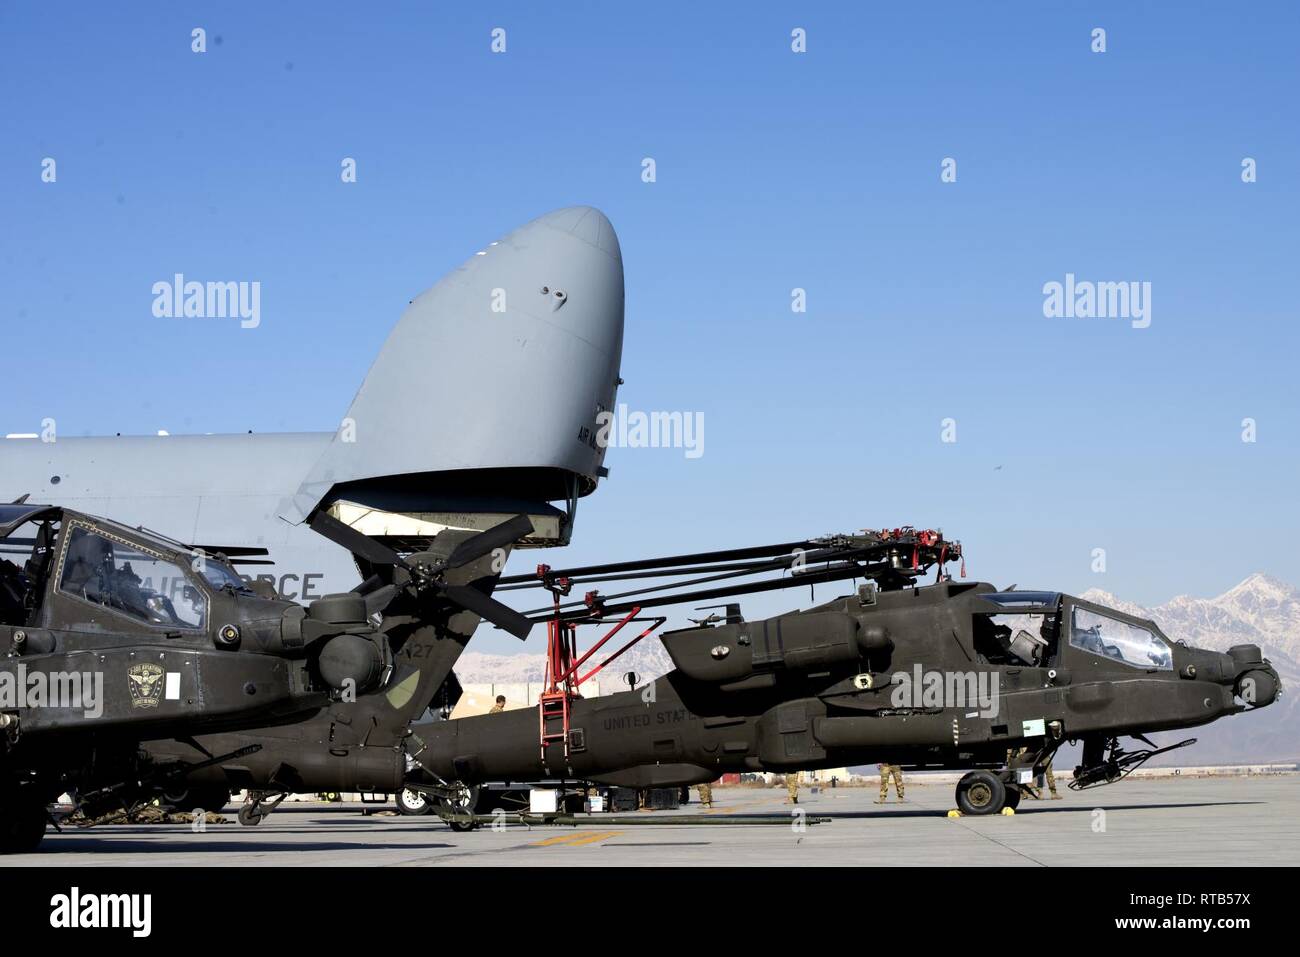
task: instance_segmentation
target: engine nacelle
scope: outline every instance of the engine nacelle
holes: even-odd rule
[[[862,627],[858,619],[845,613],[830,611],[792,615],[759,621],[683,630],[664,635],[662,640],[677,669],[692,679],[713,683],[731,683],[754,675],[783,671],[810,671],[857,660],[867,653],[888,648],[892,644],[886,630],[876,626]]]

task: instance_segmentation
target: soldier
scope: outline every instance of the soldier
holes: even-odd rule
[[[1027,747],[1022,747],[1018,749],[1014,748],[1008,749],[1006,757],[1008,768],[1012,767],[1013,762],[1026,753],[1028,749]],[[1041,799],[1041,792],[1031,784],[1026,785],[1022,785],[1022,792],[1027,794],[1035,799]]]
[[[1045,774],[1048,786],[1053,800],[1060,800],[1062,796],[1058,794],[1052,766],[1054,755],[1045,763]]]
[[[488,713],[491,714],[496,714],[501,713],[505,710],[506,698],[504,695],[498,695],[495,700],[495,703]]]
[[[1044,774],[1053,801],[1061,799],[1056,787],[1055,778],[1052,767],[1053,756],[1044,764]],[[1029,750],[1026,746],[1019,749],[1009,749],[1007,754],[1008,767],[1016,757],[1023,755]],[[1037,786],[1029,785],[1024,787],[1024,790],[1037,800],[1042,798],[1041,789]]]
[[[786,773],[785,778],[788,795],[788,803],[793,804],[798,804],[799,778],[799,771]]]
[[[882,804],[886,802],[889,782],[891,775],[893,779],[898,803],[902,803],[904,799],[905,787],[901,766],[896,764],[880,763],[878,766],[880,774],[880,796],[875,803]]]
[[[701,807],[706,809],[712,807],[712,792],[711,783],[698,784],[698,789]]]

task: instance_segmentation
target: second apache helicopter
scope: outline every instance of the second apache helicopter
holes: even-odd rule
[[[306,606],[253,593],[225,560],[150,532],[59,507],[17,503],[0,507],[0,543],[7,553],[28,553],[25,563],[0,562],[0,852],[30,851],[40,844],[48,818],[46,806],[67,790],[88,817],[137,806],[161,793],[187,792],[185,808],[218,809],[228,801],[232,787],[250,787],[253,799],[239,815],[246,824],[261,819],[265,796],[293,791],[399,785],[407,769],[401,744],[410,721],[429,704],[481,617],[524,635],[531,623],[487,594],[510,546],[534,527],[524,515],[477,534],[443,532],[430,549],[402,558],[324,514],[312,526],[369,554],[381,567],[355,593],[327,596]]]
[[[1069,595],[953,581],[942,569],[962,551],[939,534],[908,528],[825,540],[781,557],[790,545],[556,572],[542,566],[534,582],[554,592],[547,685],[537,713],[527,709],[415,726],[411,749],[434,786],[465,790],[482,781],[566,778],[641,788],[708,783],[724,772],[793,771],[888,762],[914,769],[970,769],[955,788],[958,809],[974,816],[1013,807],[1065,742],[1082,741],[1082,759],[1070,787],[1078,789],[1117,781],[1156,754],[1194,743],[1194,739],[1157,749],[1145,734],[1195,726],[1273,702],[1281,690],[1277,673],[1254,645],[1233,646],[1226,654],[1171,642],[1154,623]],[[641,689],[584,700],[579,692],[590,653],[576,655],[575,626],[625,616],[619,627],[648,607],[808,582],[866,578],[858,593],[767,620],[744,622],[737,607],[661,639],[676,669]],[[802,573],[758,587],[730,586],[683,594],[648,594],[613,604],[590,592],[584,602],[560,603],[571,586],[583,582],[702,572],[701,583],[759,570],[793,569]],[[1119,744],[1120,736],[1136,737],[1146,746],[1130,752]],[[937,565],[938,582],[920,587],[916,579]],[[506,589],[531,584],[521,577],[501,580]],[[1008,765],[1007,754],[1026,751]]]

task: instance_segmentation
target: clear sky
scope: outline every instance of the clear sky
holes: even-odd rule
[[[73,4],[0,2],[0,303],[6,378],[0,432],[34,432],[48,415],[68,434],[333,430],[405,302],[486,243],[549,209],[582,202],[604,209],[621,236],[628,285],[623,400],[636,409],[703,413],[704,456],[657,449],[610,451],[611,478],[581,509],[575,542],[554,564],[753,544],[868,526],[935,525],[966,542],[973,578],[1078,592],[1098,585],[1139,603],[1222,591],[1259,569],[1296,582],[1300,409],[1296,396],[1300,7],[1287,3],[780,4],[198,3]],[[150,286],[174,273],[262,282],[262,326],[155,320]],[[1082,280],[1151,282],[1151,320],[1045,318],[1043,286],[1070,273]],[[751,615],[806,602],[805,592],[749,603]],[[340,182],[341,158],[356,158],[358,183]],[[790,311],[792,288],[807,289],[807,313]],[[207,30],[207,53],[191,52],[192,28]],[[791,52],[792,29],[807,30],[807,53]],[[940,182],[944,157],[957,160],[957,182]],[[57,160],[57,183],[41,182],[43,158]],[[642,158],[656,159],[657,182],[642,182]],[[1106,53],[1091,52],[1093,28],[1106,29]],[[1257,183],[1241,182],[1245,157],[1257,161]],[[943,419],[955,418],[957,442],[940,441]],[[506,30],[506,53],[490,51],[495,27]],[[1244,418],[1256,420],[1257,442],[1241,441]],[[1106,573],[1093,572],[1093,548],[1106,549]]]

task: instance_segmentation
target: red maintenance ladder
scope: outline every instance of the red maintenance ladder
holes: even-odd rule
[[[667,617],[657,617],[641,632],[586,673],[579,675],[579,669],[640,613],[640,605],[635,606],[586,652],[579,655],[577,647],[577,630],[580,622],[564,618],[560,607],[561,599],[569,594],[573,583],[569,578],[552,576],[550,566],[542,564],[537,567],[537,576],[553,595],[553,615],[547,622],[547,657],[543,691],[539,697],[539,722],[541,758],[545,764],[547,746],[558,743],[562,744],[564,758],[567,766],[571,747],[570,722],[572,702],[582,696],[578,691],[583,684],[664,623]],[[590,618],[600,619],[603,614],[602,602],[597,592],[593,590],[584,596]]]

